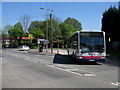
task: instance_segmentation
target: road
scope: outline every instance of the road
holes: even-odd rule
[[[110,60],[108,60],[104,63],[98,64],[100,63],[75,63],[71,58],[66,55],[59,55],[61,54],[51,55],[30,53],[26,51],[19,51],[16,49],[3,49],[2,53],[2,88],[118,88],[119,85],[118,80],[118,65],[116,64],[111,63]]]

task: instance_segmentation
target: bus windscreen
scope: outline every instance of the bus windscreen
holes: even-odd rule
[[[87,52],[97,52],[101,53],[104,52],[104,40],[103,33],[101,32],[81,32],[80,35],[80,48],[81,52],[84,52],[82,53]]]

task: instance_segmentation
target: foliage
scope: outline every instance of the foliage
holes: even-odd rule
[[[4,30],[0,30],[2,31],[1,36],[4,37],[9,37],[8,30],[13,28],[14,27],[10,25],[6,25],[3,29]]]
[[[52,23],[53,35],[53,40],[56,40],[57,37],[62,38],[61,33],[61,29],[60,31],[59,25],[56,21],[52,19]]]
[[[58,24],[62,23],[61,19],[54,15],[53,16],[53,20],[57,22]]]
[[[14,28],[18,28],[18,29],[23,31],[23,28],[20,22],[16,23],[14,26]]]
[[[19,37],[18,43],[19,45],[22,44],[26,44],[30,46],[32,48],[36,46],[37,44],[36,45],[37,41],[32,39],[35,37],[36,38],[40,37],[38,38],[45,38],[45,40],[47,36],[48,38],[48,39],[51,43],[51,29],[53,32],[53,41],[55,41],[59,38],[60,40],[58,41],[61,41],[65,43],[66,38],[68,37],[76,31],[80,30],[79,31],[82,29],[81,24],[80,22],[73,18],[70,18],[70,17],[66,19],[62,24],[61,21],[58,17],[57,17],[54,15],[51,20],[48,19],[44,21],[32,21],[30,25],[29,24],[30,17],[25,15],[20,18],[21,21],[15,24],[14,27],[10,28],[9,28],[8,32],[11,37],[17,37],[15,38]],[[26,36],[30,38],[29,40],[22,40],[22,37],[26,37]],[[52,25],[51,23],[52,21]]]
[[[61,31],[63,43],[66,44],[66,39],[75,32],[78,30],[76,29],[72,26],[72,25],[64,23],[61,23],[59,26]]]
[[[82,29],[81,23],[77,20],[73,18],[68,17],[64,22],[64,23],[72,25],[75,29],[79,30],[83,30]]]
[[[9,32],[10,36],[14,37],[18,38],[16,37],[20,37],[20,36],[25,34],[23,31],[17,28],[12,28],[14,29],[9,29],[8,34]]]
[[[113,42],[116,41],[120,41],[119,37],[118,39],[120,27],[120,14],[119,10],[115,7],[111,7],[103,13],[102,24],[102,31],[105,31],[106,32],[106,36],[111,38],[112,43]]]
[[[20,22],[19,22],[15,24],[13,28],[9,29],[8,32],[10,37],[19,38],[17,41],[18,41],[18,42],[19,47],[21,43],[20,43],[22,39],[22,37],[26,35],[24,31],[23,30],[22,26]],[[12,45],[15,46],[17,45]],[[15,44],[14,42],[13,44]]]
[[[29,33],[33,34],[34,37],[44,38],[45,35],[44,35],[43,31],[40,26],[41,26],[41,22],[37,21],[32,21],[34,22],[31,22],[30,26],[28,30],[29,30]]]
[[[40,28],[41,24],[41,22],[39,21],[32,21],[28,30],[29,30],[30,33],[31,28]]]
[[[76,29],[72,26],[72,25],[64,23],[62,23],[59,25],[62,35],[62,39],[66,39],[67,38],[71,35],[76,31],[78,30]]]

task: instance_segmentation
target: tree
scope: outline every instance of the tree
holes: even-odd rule
[[[34,34],[32,35],[38,38],[39,37],[40,38],[44,38],[44,34],[40,28],[34,28],[31,30],[31,34]]]
[[[29,24],[30,22],[30,17],[27,15],[22,15],[24,16],[20,17],[20,21],[22,26],[23,26],[23,29],[25,33],[28,33]]]
[[[21,44],[22,37],[25,37],[26,35],[27,34],[23,31],[23,27],[20,22],[19,22],[15,24],[14,27],[15,28],[21,30],[21,31],[18,41],[19,46],[23,44],[22,42]]]
[[[55,15],[53,15],[53,20],[55,20],[58,24],[62,23],[61,19]]]
[[[106,48],[111,49],[111,46],[112,42],[119,42],[120,40],[118,37],[119,36],[120,24],[120,14],[119,10],[115,7],[111,7],[103,13],[102,24],[102,31],[105,31],[106,33],[106,39],[107,45],[108,47]],[[109,40],[110,38],[110,42]]]
[[[66,44],[66,39],[75,32],[78,30],[76,29],[72,26],[72,25],[64,23],[61,23],[59,26],[61,31],[63,43]],[[64,44],[64,46],[65,46],[65,45]]]
[[[41,22],[39,21],[35,21],[31,22],[29,29],[28,29],[30,34],[34,34],[32,35],[38,38],[39,37],[40,38],[44,38],[45,34],[44,34],[42,29],[41,28]]]
[[[102,31],[105,31],[107,36],[108,34],[110,38],[111,38],[112,42],[117,41],[119,41],[119,37],[118,39],[119,34],[120,26],[119,28],[120,24],[120,19],[119,10],[115,7],[111,7],[103,13],[102,24]]]
[[[58,22],[57,22],[53,19],[52,18],[52,23],[53,35],[53,40],[55,41],[57,37],[61,38],[61,30],[60,30]],[[48,37],[51,38],[51,36]],[[51,30],[50,31],[51,33]]]
[[[25,32],[23,30],[22,26],[20,22],[19,22],[15,24],[13,28],[9,29],[8,32],[11,38],[12,37],[13,37],[19,40],[17,40],[19,47],[21,45],[20,41],[21,41],[23,36],[25,36]],[[16,42],[15,39],[14,41]]]
[[[77,20],[73,18],[68,17],[64,22],[64,23],[72,25],[75,29],[80,30],[78,31],[82,30],[82,28],[81,23]]]
[[[14,26],[14,28],[18,28],[18,29],[23,31],[23,28],[20,22],[16,23]]]
[[[9,29],[8,33],[11,34],[9,35],[16,38],[22,36],[20,35],[24,35],[24,32],[21,30],[17,28],[12,28],[14,29]]]
[[[32,21],[28,30],[30,32],[31,32],[31,28],[42,28],[40,27],[41,25],[41,21]]]
[[[8,30],[13,28],[14,27],[10,25],[6,25],[3,29],[2,33],[2,37],[8,37],[9,35],[8,34]]]

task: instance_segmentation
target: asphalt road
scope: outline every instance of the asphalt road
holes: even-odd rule
[[[66,55],[62,55],[58,54],[54,55],[49,55],[37,53],[32,53],[25,51],[19,51],[16,49],[3,49],[2,53],[2,88],[118,88],[119,85],[118,80],[118,64],[116,63],[111,62],[111,60],[107,59],[108,60],[104,63],[98,64],[100,63],[78,63],[74,62],[71,58]]]

